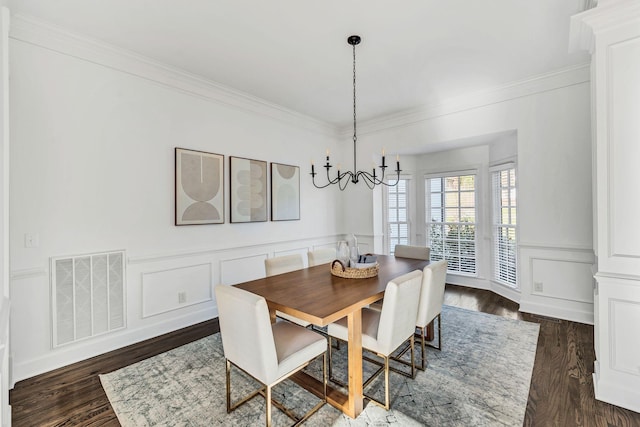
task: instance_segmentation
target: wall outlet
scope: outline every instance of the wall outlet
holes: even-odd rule
[[[39,247],[39,236],[38,234],[26,233],[24,236],[24,244],[25,248],[35,248]]]
[[[183,291],[178,293],[178,303],[181,304],[186,303],[187,298],[186,294],[187,293]]]
[[[534,292],[543,292],[543,282],[534,282]]]

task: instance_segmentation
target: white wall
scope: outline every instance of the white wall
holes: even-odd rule
[[[10,355],[11,351],[9,335],[10,305],[9,254],[9,148],[9,75],[8,71],[9,63],[9,54],[8,50],[10,17],[9,10],[5,7],[7,2],[3,0],[0,3],[0,121],[0,270],[0,397],[0,425],[11,426],[11,410],[9,405],[10,371]]]
[[[485,135],[515,132],[517,136],[520,286],[521,294],[512,293],[502,287],[491,284],[492,289],[520,302],[521,310],[589,323],[593,323],[593,306],[591,268],[594,262],[592,242],[590,104],[589,72],[588,66],[542,77],[521,86],[469,98],[468,102],[460,102],[361,126],[359,151],[377,152],[383,144],[389,152],[412,153],[428,151],[431,146],[446,150],[447,143],[463,140]],[[361,192],[355,197],[345,197],[345,228],[362,229],[361,217],[372,217],[373,201],[369,193]],[[543,292],[533,292],[533,281],[543,281]]]
[[[20,22],[11,39],[11,120],[12,132],[10,213],[13,369],[15,381],[216,316],[213,287],[263,276],[263,258],[290,252],[305,254],[308,249],[335,244],[342,214],[334,209],[340,199],[338,190],[315,190],[308,179],[310,152],[317,147],[335,149],[337,139],[311,120],[286,114],[253,101],[238,100],[189,77],[123,53],[105,51],[84,41],[60,42],[62,35],[41,38],[43,30]],[[51,345],[49,257],[125,249],[128,260],[126,267],[127,329],[53,350]],[[301,221],[229,224],[228,159],[230,155],[301,166]],[[225,154],[225,225],[174,226],[174,146]],[[37,236],[37,247],[25,248],[25,234]],[[179,304],[176,292],[187,290],[187,303]],[[186,283],[182,277],[196,278]]]

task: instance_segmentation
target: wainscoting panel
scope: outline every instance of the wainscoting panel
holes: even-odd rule
[[[220,270],[221,274],[220,281],[221,284],[230,285],[265,277],[265,272],[264,261],[268,256],[267,252],[262,254],[252,255],[229,259],[220,260]]]
[[[640,344],[638,344],[638,329],[633,325],[640,325],[640,302],[636,302],[617,299],[610,299],[609,303],[610,317],[611,363],[612,369],[628,373],[636,376],[640,379]]]
[[[142,317],[145,318],[188,306],[212,300],[212,265],[208,263],[142,273]]]
[[[598,285],[596,296],[598,304],[596,326],[594,330],[597,359],[594,366],[594,386],[596,399],[602,400],[640,413],[640,342],[637,338],[640,321],[640,280],[629,277],[615,277],[596,273],[596,278]]]
[[[553,259],[531,258],[531,270],[533,287],[532,294],[551,298],[555,298],[592,304],[593,302],[593,286],[575,286],[574,283],[583,284],[594,284],[592,269],[592,263],[588,262],[580,262],[572,260],[561,260]]]
[[[583,323],[592,324],[594,317],[593,290],[595,283],[593,276],[593,265],[595,261],[593,250],[585,248],[541,246],[537,245],[521,244],[519,248],[520,266],[519,277],[521,290],[520,307],[521,311],[569,320]]]

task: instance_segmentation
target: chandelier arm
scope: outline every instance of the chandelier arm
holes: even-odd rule
[[[312,182],[315,187],[319,189],[325,188],[333,184],[335,184],[335,182],[328,181],[327,184],[323,185],[320,185],[320,186],[315,183],[315,177],[316,173],[312,173]]]
[[[313,183],[316,188],[325,188],[330,185],[337,184],[342,192],[350,182],[357,184],[361,179],[369,189],[373,189],[377,185],[393,186],[397,185],[400,179],[400,164],[398,159],[396,159],[396,171],[397,175],[395,184],[390,184],[384,181],[386,168],[384,150],[382,152],[382,162],[379,167],[381,171],[380,177],[376,176],[376,170],[375,165],[372,173],[357,170],[357,108],[356,73],[356,57],[355,46],[361,42],[361,38],[357,35],[353,35],[347,38],[348,44],[352,46],[353,64],[353,77],[352,75],[353,86],[353,171],[348,170],[342,173],[338,169],[336,178],[331,179],[329,170],[332,166],[329,162],[329,152],[327,149],[326,163],[324,166],[327,173],[327,184],[320,186],[315,183],[315,174],[312,162],[311,174]]]
[[[360,171],[359,170],[358,175],[362,177],[362,179],[365,183],[369,189],[374,189],[377,184],[377,178],[375,178],[369,173],[365,171]]]

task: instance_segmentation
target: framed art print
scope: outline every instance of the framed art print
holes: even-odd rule
[[[267,161],[254,160],[230,156],[230,219],[232,223],[254,222],[267,221]]]
[[[271,163],[271,221],[300,220],[300,184],[299,167],[276,163]]]
[[[219,224],[224,222],[224,156],[217,154],[175,147],[175,225]]]

